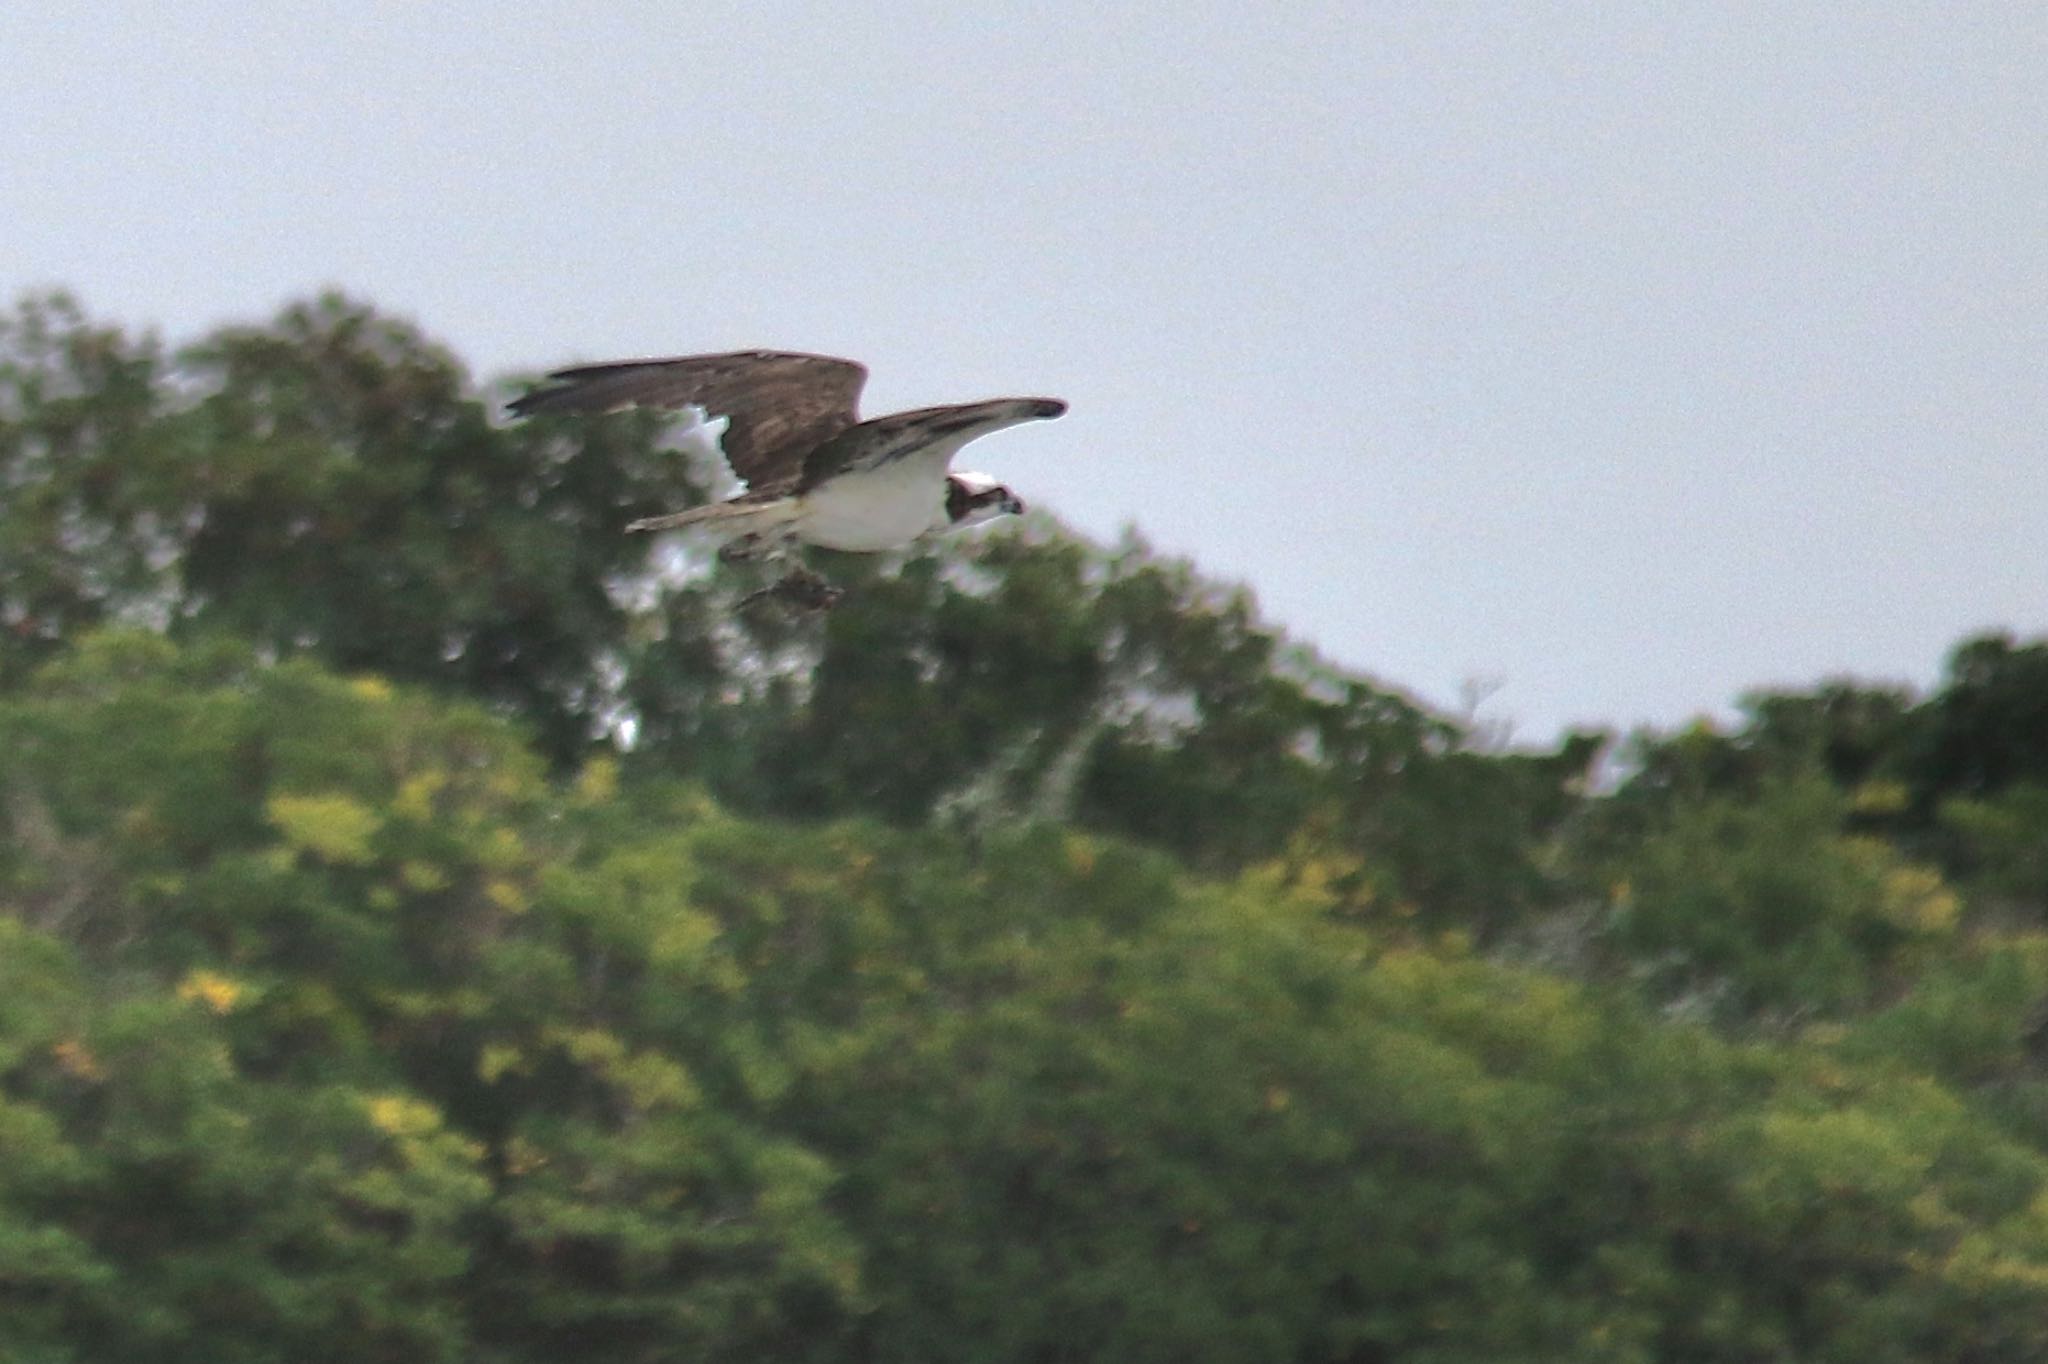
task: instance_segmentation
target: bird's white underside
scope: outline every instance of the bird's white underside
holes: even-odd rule
[[[801,496],[792,533],[804,542],[829,549],[857,552],[877,552],[901,547],[949,524],[945,511],[945,470],[964,440],[943,442],[871,470],[830,479]]]
[[[801,494],[753,504],[730,500],[683,513],[636,522],[629,530],[660,530],[693,525],[716,531],[724,541],[750,537],[774,543],[791,539],[833,550],[870,553],[902,548],[927,535],[956,527],[946,510],[949,463],[962,447],[978,436],[1034,417],[1028,410],[994,412],[975,427],[864,469],[846,471]],[[696,419],[686,432],[695,441],[715,445],[725,423],[704,421],[700,409],[685,409]],[[970,487],[985,491],[998,486],[989,476],[964,472],[960,476]],[[956,524],[970,524],[1002,514],[993,506]],[[718,464],[726,465],[720,449]]]

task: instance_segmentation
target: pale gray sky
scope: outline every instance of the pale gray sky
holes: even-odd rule
[[[417,320],[487,375],[575,360],[765,345],[844,353],[871,363],[870,410],[1020,391],[1068,397],[1071,416],[976,448],[1028,497],[1104,538],[1134,520],[1156,544],[1257,589],[1265,614],[1338,660],[1450,706],[1467,678],[1501,684],[1483,713],[1539,740],[1566,722],[1674,724],[1760,683],[1804,684],[1832,671],[1931,684],[1945,649],[1967,631],[2048,624],[2048,6],[2030,3],[1300,4],[518,3],[55,3],[0,9],[0,291],[65,284],[98,316],[183,338],[334,283]]]

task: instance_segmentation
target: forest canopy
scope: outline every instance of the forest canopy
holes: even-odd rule
[[[1963,641],[1928,694],[1840,679],[1745,697],[1735,722],[1516,750],[1286,639],[1241,591],[1127,538],[1097,545],[1043,517],[904,557],[826,563],[857,590],[822,618],[735,607],[757,583],[615,528],[707,492],[657,416],[500,423],[501,397],[413,325],[333,295],[173,346],[46,294],[0,321],[0,1356],[23,1361],[998,1361],[1977,1361],[2048,1356],[2048,644],[1995,635]]]

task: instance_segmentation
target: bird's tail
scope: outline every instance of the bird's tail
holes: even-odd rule
[[[714,531],[723,539],[754,535],[772,535],[784,532],[796,518],[795,499],[785,498],[750,500],[742,498],[705,505],[680,512],[636,520],[625,527],[627,532],[649,532],[692,527],[701,527]]]

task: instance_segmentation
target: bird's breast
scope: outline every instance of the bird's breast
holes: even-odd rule
[[[803,513],[796,532],[802,540],[825,548],[856,552],[875,552],[902,547],[934,529],[944,518],[944,476],[919,467],[922,461],[902,460],[877,469],[827,480],[803,496]]]

